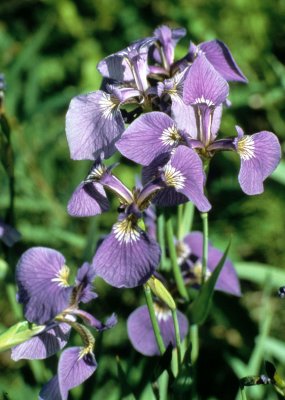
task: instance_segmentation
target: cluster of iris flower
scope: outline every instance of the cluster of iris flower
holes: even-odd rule
[[[173,29],[166,26],[156,28],[152,36],[136,41],[126,48],[103,59],[97,67],[103,78],[101,89],[72,99],[66,117],[66,132],[71,158],[75,160],[92,160],[93,164],[85,179],[76,188],[68,203],[68,214],[77,217],[90,217],[109,211],[109,202],[106,192],[110,191],[119,199],[118,218],[98,248],[90,264],[86,263],[78,270],[75,284],[71,286],[67,283],[68,269],[65,265],[63,256],[55,250],[43,248],[33,248],[24,253],[17,266],[18,299],[24,306],[25,315],[28,321],[43,325],[43,332],[14,348],[12,354],[13,359],[28,358],[46,358],[64,347],[68,340],[70,329],[74,328],[82,338],[83,346],[66,349],[60,357],[57,375],[41,390],[41,400],[67,399],[68,391],[88,378],[95,370],[97,366],[93,352],[94,339],[88,328],[76,320],[80,317],[84,323],[100,331],[113,326],[116,320],[113,315],[104,325],[87,312],[80,310],[79,305],[92,300],[96,297],[91,284],[97,275],[113,286],[120,288],[131,288],[145,284],[154,275],[161,278],[157,271],[160,261],[161,250],[156,238],[154,207],[171,207],[191,201],[200,212],[209,212],[211,205],[205,194],[206,176],[205,167],[216,153],[222,150],[236,152],[241,162],[238,178],[242,190],[250,196],[263,192],[263,183],[279,163],[281,152],[277,136],[265,130],[248,136],[238,125],[232,138],[218,138],[223,107],[230,107],[228,81],[247,82],[226,45],[220,41],[214,40],[195,45],[191,42],[187,54],[182,58],[175,61],[174,52],[177,43],[186,33],[183,28]],[[201,266],[203,254],[203,235],[199,232],[192,232],[176,242],[177,259],[185,284],[199,287],[201,283]],[[130,341],[139,352],[151,356],[159,353],[147,306],[141,306],[130,315],[127,324]],[[117,152],[142,166],[142,184],[131,190],[113,174],[114,166],[106,167],[103,161]],[[177,344],[170,309],[158,298],[153,306],[165,346]],[[216,289],[236,296],[240,296],[240,286],[233,264],[227,259],[216,284]],[[222,256],[222,252],[209,244],[208,251],[207,276],[215,269]],[[188,317],[177,311],[181,340],[186,336],[188,329]]]

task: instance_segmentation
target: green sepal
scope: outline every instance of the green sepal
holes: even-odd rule
[[[171,294],[170,293],[159,279],[152,275],[150,279],[147,282],[147,283],[151,290],[154,294],[156,296],[166,304],[171,310],[175,310],[176,308],[176,304]]]
[[[226,260],[227,256],[231,243],[230,241],[222,257],[217,266],[212,273],[210,277],[204,284],[201,288],[199,294],[193,302],[190,307],[190,318],[192,324],[202,324],[207,317],[209,312],[214,291],[217,280]]]
[[[45,329],[45,325],[38,325],[32,324],[27,321],[23,321],[14,325],[4,332],[0,334],[0,352],[6,351],[11,348],[28,340],[34,336],[40,333]]]

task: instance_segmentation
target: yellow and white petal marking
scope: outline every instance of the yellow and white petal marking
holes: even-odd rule
[[[254,141],[252,137],[253,136],[246,135],[237,141],[237,151],[241,158],[241,159],[246,160],[248,160],[255,157],[255,151],[254,153],[255,147]]]
[[[177,145],[179,142],[181,138],[174,124],[172,126],[165,129],[164,129],[160,138],[162,141],[163,145],[172,146]]]
[[[182,241],[178,241],[175,246],[176,250],[178,264],[180,265],[189,257],[191,253],[191,249],[190,248],[187,244]]]
[[[117,99],[115,99],[108,94],[104,92],[103,91],[102,97],[99,102],[99,106],[103,116],[106,119],[112,119],[113,117],[113,112],[116,111],[117,105],[118,107],[118,102],[114,101]]]
[[[94,167],[93,167],[85,180],[87,182],[91,180],[91,181],[100,179],[104,174],[106,170],[106,168],[103,164],[99,164]]]
[[[193,274],[195,275],[195,279],[196,277],[198,283],[201,284],[202,280],[202,264],[200,260],[198,260],[194,265],[193,270]],[[205,280],[208,280],[211,275],[211,271],[207,268],[206,269],[206,273]]]
[[[185,185],[185,181],[186,179],[184,175],[178,170],[174,168],[171,164],[166,164],[163,170],[165,177],[165,181],[168,186],[173,186],[176,190],[183,189]]]
[[[117,223],[113,226],[113,230],[115,234],[115,238],[119,241],[120,245],[122,242],[129,243],[135,242],[140,239],[140,234],[138,230],[134,227],[134,223],[129,219],[127,218]]]
[[[206,99],[205,100],[204,96],[201,97],[196,99],[194,103],[195,104],[206,104],[208,107],[216,105],[213,103],[215,102],[210,101],[212,100]]]
[[[70,271],[68,267],[65,265],[63,265],[57,274],[56,277],[51,279],[52,282],[57,282],[59,287],[67,287],[69,286],[68,281]]]
[[[167,308],[167,309],[162,307],[156,303],[154,303],[154,309],[156,317],[159,323],[161,321],[167,321],[171,316],[172,318],[171,311],[171,310]]]

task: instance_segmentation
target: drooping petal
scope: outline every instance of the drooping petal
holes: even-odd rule
[[[104,157],[108,159],[115,151],[115,143],[119,138],[124,130],[124,123],[121,113],[118,108],[119,104],[119,100],[112,95],[100,90],[84,95],[78,96],[72,99],[66,116],[66,132],[71,158],[77,160],[87,159],[94,160],[98,158],[103,151]]]
[[[69,215],[77,217],[83,217],[94,216],[102,213],[109,210],[109,202],[106,195],[105,191],[102,185],[98,183],[94,182],[81,182],[75,190],[70,199],[67,206],[67,210]]]
[[[217,281],[215,287],[215,289],[238,296],[242,295],[241,294],[239,281],[235,270],[233,265],[231,261],[227,258]],[[203,234],[200,232],[194,231],[184,237],[183,242],[186,244],[190,251],[189,257],[195,262],[195,259],[202,260],[203,254]],[[208,260],[207,269],[210,274],[217,266],[223,255],[221,251],[213,246],[209,242],[208,251]]]
[[[201,43],[198,47],[203,53],[216,70],[228,81],[238,81],[246,83],[247,79],[242,72],[236,63],[231,54],[227,46],[222,42],[218,40],[214,40],[210,41]]]
[[[71,293],[73,288],[67,284],[68,269],[65,265],[65,260],[61,253],[52,249],[43,247],[33,247],[25,252],[21,257],[16,268],[16,281],[19,289],[18,294],[18,301],[24,305],[24,312],[27,320],[38,324],[44,324],[52,319],[66,308],[69,304]]]
[[[229,92],[229,87],[226,81],[215,69],[206,58],[203,54],[196,58],[187,75],[184,82],[183,97],[184,103],[194,105],[204,104],[209,107],[217,107],[225,101]]]
[[[23,343],[16,346],[12,349],[11,358],[15,361],[22,359],[45,359],[51,356],[64,347],[69,339],[69,335],[71,327],[67,324],[61,323],[46,331],[34,337]]]
[[[63,400],[67,399],[69,390],[79,385],[89,378],[95,371],[97,367],[97,363],[93,354],[94,353],[83,354],[84,349],[81,347],[72,347],[67,349],[61,354],[58,366],[58,377],[60,392]]]
[[[141,306],[132,312],[129,317],[127,322],[128,336],[134,348],[139,352],[147,356],[152,356],[160,354],[153,331],[153,330],[147,306]],[[156,316],[164,343],[166,347],[171,343],[174,348],[176,345],[175,334],[172,316],[170,310],[159,310],[155,303]],[[181,340],[183,340],[187,333],[188,329],[188,322],[186,317],[179,310],[177,313]]]
[[[209,202],[205,196],[203,191],[204,189],[205,177],[202,162],[199,156],[191,149],[185,146],[179,146],[175,151],[166,165],[161,170],[166,186],[173,187],[177,192],[181,193],[196,205],[199,211],[206,212],[210,210],[211,206]]]
[[[115,287],[133,287],[144,284],[152,274],[159,263],[160,255],[160,248],[156,241],[152,239],[129,219],[127,218],[119,221],[114,225],[111,233],[107,236],[98,249],[93,259],[92,263],[98,276],[102,277],[106,282]]]
[[[10,247],[14,245],[14,243],[15,243],[20,240],[21,236],[19,232],[16,229],[9,225],[5,223],[0,219],[0,239],[4,242],[6,246]]]
[[[126,157],[142,165],[149,165],[156,157],[162,153],[168,152],[179,144],[182,139],[177,129],[175,122],[167,115],[161,112],[149,112],[136,119],[125,131],[121,138],[117,143],[116,146],[121,153]]]
[[[277,137],[273,133],[266,131],[261,131],[250,136],[248,135],[244,135],[241,128],[237,127],[239,135],[234,141],[235,148],[241,159],[241,165],[238,178],[241,187],[244,192],[249,195],[253,195],[262,193],[264,189],[263,184],[264,180],[276,169],[281,157],[281,148]]]
[[[80,302],[87,303],[92,300],[98,297],[94,290],[93,284],[96,274],[94,269],[89,263],[85,262],[78,270],[76,277],[75,283],[76,301],[77,305]]]
[[[39,396],[39,400],[63,400],[62,396],[61,395],[59,386],[58,375],[55,375],[51,380],[44,385],[40,392]]]

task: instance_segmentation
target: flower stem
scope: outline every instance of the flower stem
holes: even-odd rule
[[[163,212],[161,212],[158,217],[158,240],[161,250],[161,259],[160,263],[161,265],[161,269],[163,270],[167,269],[166,264],[166,259],[165,240],[165,218]]]
[[[241,400],[247,400],[247,396],[246,395],[244,387],[243,390],[241,387],[240,392],[241,396]]]
[[[205,282],[206,278],[207,267],[208,261],[208,235],[209,237],[208,228],[208,213],[201,213],[201,216],[203,224],[203,248],[202,267],[202,281],[201,279],[202,286]]]
[[[184,205],[179,205],[178,208],[178,231],[177,236],[178,240],[182,240],[184,236],[190,232],[192,228],[193,219],[194,215],[194,207],[193,203],[189,201]]]
[[[182,359],[181,345],[181,341],[179,325],[177,315],[177,310],[175,309],[171,311],[174,325],[175,335],[177,351],[178,370],[179,371],[181,367]]]
[[[194,324],[196,325],[191,325],[190,330],[190,339],[192,347],[191,357],[191,361],[192,365],[195,364],[196,360],[198,359],[199,351],[199,336],[198,325]]]
[[[173,231],[172,220],[169,216],[166,222],[166,233],[169,252],[173,271],[174,276],[177,286],[179,292],[181,296],[187,300],[189,299],[188,293],[186,289],[180,268],[177,261],[177,256],[174,241],[174,235]]]
[[[154,333],[159,350],[161,355],[165,352],[165,346],[161,335],[160,330],[157,319],[156,319],[153,301],[150,287],[146,284],[144,286],[144,292],[149,313]]]

